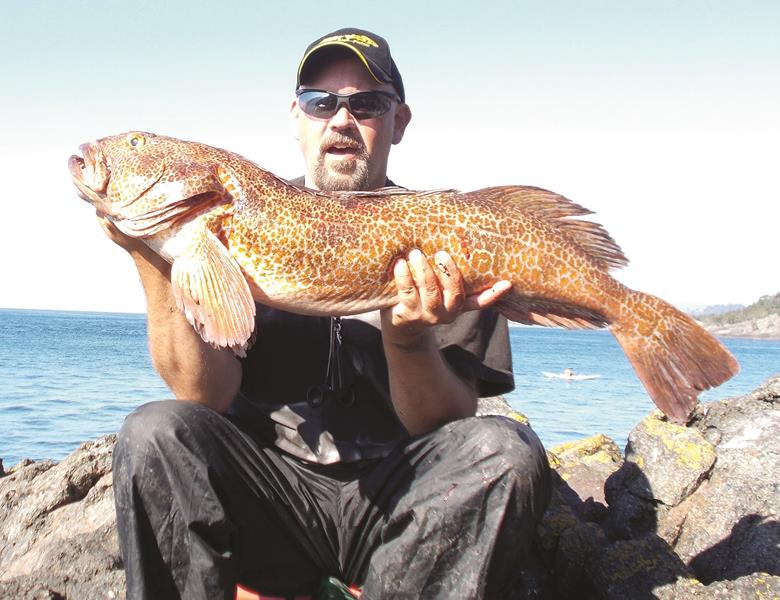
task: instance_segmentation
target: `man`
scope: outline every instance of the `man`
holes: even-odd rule
[[[118,524],[130,598],[232,598],[237,582],[271,597],[310,597],[329,576],[362,589],[363,598],[496,598],[514,595],[533,530],[549,499],[549,471],[542,446],[530,429],[508,418],[474,418],[478,395],[495,395],[513,387],[506,321],[488,308],[508,287],[503,281],[478,296],[466,298],[460,273],[447,253],[436,253],[434,269],[417,249],[393,265],[399,303],[376,314],[336,320],[296,315],[258,305],[257,340],[244,361],[204,343],[175,308],[169,283],[170,266],[145,247],[124,237],[106,223],[108,234],[132,254],[147,295],[150,349],[154,365],[179,400],[144,404],[125,420],[116,445],[114,471]],[[386,175],[390,147],[400,142],[411,117],[401,77],[384,39],[365,31],[345,28],[311,43],[300,64],[290,118],[305,159],[306,173],[298,183],[321,190],[371,190],[391,184]]]

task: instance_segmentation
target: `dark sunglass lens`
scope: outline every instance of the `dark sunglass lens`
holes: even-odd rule
[[[386,96],[372,92],[363,92],[350,95],[350,109],[353,115],[359,119],[377,117],[387,112],[390,107],[390,101]]]
[[[299,102],[304,112],[313,116],[320,117],[331,117],[337,104],[337,98],[333,95],[325,92],[311,91],[300,93]]]

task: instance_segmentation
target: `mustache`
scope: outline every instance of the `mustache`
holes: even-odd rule
[[[324,153],[331,147],[337,145],[346,146],[355,149],[361,154],[365,154],[365,146],[361,139],[356,135],[351,135],[344,133],[332,133],[322,140],[320,147],[320,152]]]

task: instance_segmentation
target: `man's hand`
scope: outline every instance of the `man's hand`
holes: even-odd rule
[[[509,281],[498,281],[493,287],[478,294],[467,296],[462,275],[450,256],[442,251],[435,255],[435,268],[431,266],[420,250],[412,250],[406,259],[399,259],[394,266],[394,274],[399,300],[395,307],[381,310],[382,334],[390,384],[391,398],[397,414],[409,433],[415,435],[429,431],[447,422],[475,414],[477,399],[476,383],[462,378],[447,365],[429,328],[434,325],[453,322],[462,312],[488,307],[512,288]]]
[[[462,312],[486,308],[494,303],[513,287],[509,281],[502,280],[478,294],[467,296],[462,275],[449,254],[443,251],[437,252],[434,258],[436,269],[432,267],[419,249],[413,249],[406,259],[398,259],[394,266],[394,274],[399,300],[395,307],[382,310],[382,330],[386,341],[400,345],[414,344],[430,326],[454,321]]]
[[[97,216],[98,222],[108,238],[129,253],[138,264],[139,260],[147,262],[169,277],[170,267],[168,263],[140,239],[129,236],[121,231],[108,219],[98,214]]]
[[[140,247],[145,245],[140,239],[130,237],[122,232],[107,218],[97,213],[97,220],[104,232],[110,240],[129,252],[140,249]]]

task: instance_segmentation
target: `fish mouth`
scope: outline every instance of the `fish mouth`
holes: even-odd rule
[[[95,205],[99,212],[104,203],[110,176],[110,170],[102,153],[97,145],[92,143],[86,143],[79,146],[82,156],[72,155],[68,161],[68,167],[73,181],[81,198]]]

